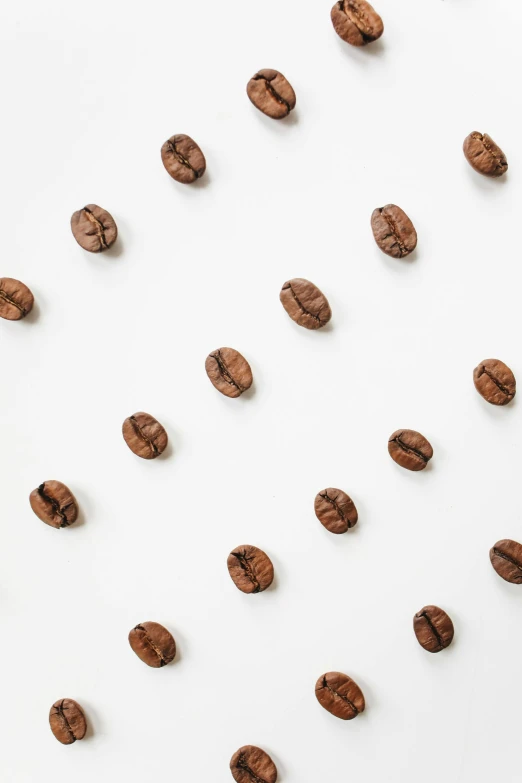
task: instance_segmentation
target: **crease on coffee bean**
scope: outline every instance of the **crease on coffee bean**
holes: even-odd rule
[[[55,715],[59,716],[62,722],[63,726],[68,733],[74,743],[76,741],[76,737],[70,726],[64,713],[65,709],[63,705],[65,700],[61,700],[61,704],[55,707],[56,711]]]
[[[199,172],[192,166],[187,158],[180,152],[178,150],[175,142],[168,140],[167,145],[170,151],[181,164],[192,171],[196,179],[200,176]]]
[[[57,501],[45,492],[45,482],[38,487],[38,494],[46,501],[51,504],[54,513],[60,517],[61,521],[60,528],[69,526],[70,524],[66,516],[65,511],[74,504],[71,502],[66,505],[61,507]]]
[[[86,207],[84,207],[84,211],[89,221],[93,224],[97,238],[104,249],[108,249],[109,246],[106,240],[105,235],[106,227],[96,217],[93,212]]]
[[[354,711],[357,716],[359,711],[355,704],[349,699],[338,692],[329,685],[327,681],[326,674],[323,677],[323,682],[322,689],[326,688],[329,691],[335,696],[339,698],[348,704]]]
[[[332,505],[342,520],[346,524],[350,527],[350,521],[346,517],[344,513],[337,502],[332,497],[331,499],[327,492],[320,495],[323,499]]]
[[[283,290],[290,290],[291,293],[294,299],[303,313],[311,317],[323,326],[326,322],[321,319],[318,315],[316,315],[305,308],[295,293],[290,283],[289,283],[286,288],[283,286]]]
[[[478,133],[473,138],[480,140],[485,148],[496,161],[496,168],[504,169],[508,165],[505,157],[501,151],[497,152],[495,151],[490,143],[486,141],[486,135]]]
[[[254,557],[248,558],[246,552],[232,552],[232,555],[237,559],[240,566],[245,575],[254,586],[253,594],[260,592],[261,588],[260,584],[255,575],[255,569],[250,565],[250,561],[254,561]]]
[[[271,84],[270,80],[260,74],[256,74],[253,78],[256,80],[264,80],[266,89],[277,102],[285,106],[287,110],[287,114],[289,114],[291,110],[290,104],[277,92]],[[277,77],[273,77],[274,79]]]
[[[4,290],[0,289],[0,298],[18,309],[24,317],[27,313],[25,308],[9,296]]]
[[[513,392],[512,392],[503,384],[491,373],[485,365],[482,365],[482,372],[479,374],[478,379],[483,375],[481,374],[486,374],[498,388],[501,391],[507,396],[513,396]]]
[[[412,453],[422,459],[427,465],[430,459],[421,452],[413,447],[407,446],[400,438],[400,436],[398,436],[391,442],[395,442],[403,451]]]
[[[346,15],[349,20],[357,29],[365,42],[373,42],[374,38],[373,35],[374,29],[368,16],[359,8],[351,4],[348,5],[347,0],[341,0],[338,4],[341,11]],[[362,25],[364,25],[369,32],[365,32],[359,25],[358,22]]]
[[[151,650],[159,657],[160,661],[160,667],[167,665],[167,661],[165,659],[161,650],[154,643],[148,634],[145,628],[139,623],[134,629],[142,631],[145,635],[144,640],[148,645]]]
[[[508,555],[503,552],[495,547],[494,546],[493,551],[494,555],[512,564],[521,572],[520,577],[522,580],[522,565]]]
[[[155,455],[160,454],[156,446],[151,439],[146,436],[137,421],[134,416],[129,417],[129,419],[133,424],[134,428],[136,432],[147,444]]]
[[[425,619],[437,642],[439,649],[444,649],[444,643],[441,635],[429,616],[425,611],[416,616]]]
[[[396,245],[398,245],[401,254],[400,258],[401,256],[406,255],[410,252],[404,244],[400,238],[397,232],[397,227],[395,223],[391,217],[384,211],[384,208],[381,208],[380,212],[385,219],[391,231],[391,234],[387,234],[382,240],[383,242],[392,235],[396,241],[390,246],[390,249]]]
[[[245,388],[238,383],[233,377],[224,360],[221,355],[221,352],[218,350],[210,355],[216,362],[220,371],[222,379],[227,383],[237,388],[240,393],[244,393]]]
[[[237,768],[242,770],[246,772],[251,778],[254,783],[267,783],[267,781],[259,776],[251,769],[246,760],[244,753],[240,753],[236,766]]]

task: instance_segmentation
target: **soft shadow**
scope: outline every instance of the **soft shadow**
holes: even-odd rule
[[[165,449],[162,453],[157,459],[163,461],[169,459],[174,453],[174,448],[173,448],[171,435],[169,433],[169,437],[167,445]]]
[[[269,556],[274,568],[274,576],[273,580],[271,584],[264,592],[273,592],[277,590],[280,585],[280,581],[279,572],[281,567],[278,558],[277,558],[270,554]]]
[[[518,403],[518,397],[516,396],[508,403],[505,405],[495,405],[488,402],[477,391],[476,398],[476,402],[485,413],[496,420],[501,417],[506,415],[505,411],[511,409],[515,410]]]
[[[487,191],[491,191],[505,185],[508,180],[509,171],[499,177],[489,177],[479,173],[464,159],[463,164],[464,162],[468,173],[468,175],[473,182],[477,186],[482,190]]]
[[[179,632],[175,626],[168,624],[166,627],[172,635],[175,641],[176,645],[176,654],[174,659],[171,663],[174,665],[181,663],[184,657],[185,653],[187,649],[187,645],[185,636]]]
[[[124,250],[124,244],[121,238],[120,228],[120,224],[118,221],[118,236],[115,243],[109,248],[101,253],[95,255],[101,256],[106,259],[115,260],[119,258],[123,254]]]
[[[283,118],[278,120],[270,117],[266,115],[254,106],[252,107],[261,122],[265,127],[273,132],[281,132],[280,128],[288,128],[296,126],[299,122],[299,115],[296,109],[290,112],[290,114]]]
[[[39,320],[41,313],[39,302],[35,296],[33,307],[26,317],[20,320],[23,322],[21,323],[30,324],[36,323]]]
[[[336,34],[339,50],[343,52],[344,56],[349,58],[351,61],[355,61],[362,64],[367,64],[373,60],[383,58],[386,54],[386,47],[382,38],[367,45],[362,47],[356,47],[344,41]]]
[[[257,390],[255,377],[252,382],[252,384],[249,389],[244,392],[240,395],[240,399],[243,399],[248,400],[256,396]]]
[[[365,710],[356,717],[358,721],[362,719],[367,720],[368,707],[374,705],[375,703],[373,690],[366,680],[358,674],[354,674],[345,670],[344,670],[358,685],[363,693],[365,704]]]
[[[101,724],[98,713],[92,707],[90,702],[86,701],[83,698],[78,700],[78,701],[84,712],[87,725],[86,735],[82,741],[88,741],[93,739],[98,731],[99,734]]]
[[[78,517],[75,523],[71,525],[71,529],[82,527],[86,522],[86,507],[88,508],[90,504],[90,500],[85,498],[86,497],[81,489],[78,493],[76,489],[72,492],[77,501],[78,507]],[[87,515],[92,517],[92,509],[89,509],[90,513]]]

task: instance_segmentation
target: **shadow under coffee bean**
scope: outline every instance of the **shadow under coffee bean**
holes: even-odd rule
[[[276,783],[277,779],[277,768],[270,756],[265,751],[258,747],[250,745],[247,745],[240,748],[233,756],[230,762],[230,769],[236,783]]]
[[[75,701],[71,699],[64,698],[55,702],[51,708],[49,714],[49,722],[52,731],[57,740],[63,744],[68,745],[72,744],[78,740],[82,740],[85,736],[87,728],[87,723],[81,706]]]

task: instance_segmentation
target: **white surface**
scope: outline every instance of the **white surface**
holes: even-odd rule
[[[519,781],[521,589],[502,582],[489,565],[488,549],[501,537],[522,538],[519,455],[522,415],[520,400],[502,410],[487,405],[473,389],[472,369],[482,358],[501,357],[522,380],[519,223],[522,194],[522,143],[520,133],[520,3],[482,0],[378,0],[386,28],[382,43],[359,52],[342,43],[330,26],[330,2],[284,0],[196,2],[25,2],[5,5],[0,19],[3,120],[0,150],[2,235],[1,274],[25,280],[37,297],[36,314],[23,323],[0,322],[2,373],[0,414],[2,502],[0,581],[2,720],[2,781],[230,781],[229,758],[242,743],[259,744],[274,757],[283,783],[492,781],[500,768],[505,782]],[[315,334],[293,325],[278,301],[281,284],[295,275],[311,279],[328,295],[334,314],[331,328]],[[369,224],[372,209],[392,201],[404,207],[417,227],[420,245],[412,261],[389,260],[375,246]],[[253,109],[244,92],[249,77],[262,66],[280,69],[295,87],[299,104],[291,121],[277,124]],[[226,344],[244,352],[255,373],[255,394],[229,401],[215,391],[203,371],[207,352]],[[278,574],[275,587],[263,595],[246,597],[233,586],[226,568],[227,553],[239,543],[254,543],[269,552]],[[69,485],[81,503],[83,523],[59,532],[42,525],[29,508],[28,493],[42,481],[54,477]],[[117,250],[95,257],[79,249],[69,231],[70,213],[93,200],[113,213],[121,232]],[[313,684],[328,669],[350,673],[365,691],[368,711],[350,724],[336,720],[317,705]],[[192,134],[207,155],[208,177],[194,188],[176,184],[163,169],[159,153],[162,142],[176,131]],[[143,666],[127,645],[128,630],[143,620],[158,620],[174,632],[180,650],[176,663],[159,672]],[[133,456],[121,439],[121,422],[135,410],[147,410],[165,424],[173,447],[167,457],[148,463]],[[356,530],[338,538],[327,533],[314,517],[313,498],[325,486],[340,486],[354,498],[361,518]],[[455,620],[456,642],[440,656],[424,653],[413,636],[412,615],[427,602],[442,605]],[[488,131],[506,152],[511,169],[503,181],[489,181],[470,170],[460,148],[471,130]],[[432,467],[420,475],[395,466],[387,454],[387,437],[399,426],[421,430],[435,446]],[[46,722],[51,703],[66,695],[83,704],[91,727],[87,741],[65,748],[55,741]]]

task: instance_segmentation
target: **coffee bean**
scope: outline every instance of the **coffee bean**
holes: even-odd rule
[[[123,436],[128,446],[134,454],[145,459],[155,459],[164,452],[168,442],[168,436],[164,428],[154,417],[147,413],[142,412],[138,412],[127,418],[124,422],[122,428]]]
[[[161,149],[161,157],[165,168],[171,177],[177,181],[184,184],[189,184],[202,177],[206,169],[206,161],[203,152],[193,139],[184,134],[177,134],[170,137],[163,145]]]
[[[54,703],[49,712],[49,719],[51,730],[58,741],[65,745],[69,745],[73,743],[77,740],[81,740],[85,737],[87,726],[85,716],[81,707],[75,700],[64,698],[66,699],[60,699]]]
[[[358,521],[358,514],[355,505],[350,497],[340,489],[328,488],[318,493],[314,504],[316,516],[326,529],[335,534],[340,534],[345,533],[348,529],[353,527]]]
[[[315,688],[315,692],[317,699],[321,705],[334,716],[344,720],[351,720],[364,711],[365,707],[364,695],[358,685],[347,675],[339,672],[329,672],[318,678]]]
[[[205,361],[205,368],[208,376],[215,388],[227,397],[236,398],[251,387],[253,380],[252,372],[248,362],[239,352],[232,348],[224,347],[211,352]]]
[[[67,486],[58,481],[51,480],[43,483],[36,489],[31,492],[30,497],[30,504],[32,509],[38,518],[46,524],[55,528],[63,528],[71,525],[77,520],[78,514],[78,506],[75,498]]]
[[[490,559],[493,567],[499,576],[508,582],[515,584],[522,584],[522,545],[516,541],[505,539],[497,542],[490,551]]]
[[[502,176],[508,169],[508,164],[504,153],[488,135],[477,132],[472,132],[465,140],[463,146],[464,155],[472,167],[478,172],[486,176],[496,178]]]
[[[272,583],[274,576],[274,570],[272,562],[265,552],[252,545],[242,545],[233,550],[228,557],[227,564],[230,576],[237,588],[246,594],[258,593],[267,589]]]
[[[296,104],[296,97],[293,88],[284,76],[276,70],[268,69],[262,69],[251,78],[247,86],[247,94],[254,106],[266,115],[274,119],[281,119],[287,116]]]
[[[328,301],[322,292],[312,283],[304,279],[296,278],[285,282],[280,293],[280,300],[288,314],[297,324],[311,330],[315,330],[323,327],[330,321],[332,313]]]
[[[255,746],[249,745],[240,748],[233,756],[230,762],[230,767],[232,775],[237,783],[276,783],[277,777],[277,768],[269,755],[261,749]]]
[[[71,227],[73,235],[78,243],[84,250],[95,253],[105,251],[113,245],[117,238],[117,226],[112,216],[105,210],[94,204],[89,204],[82,209],[74,213],[71,218]]]
[[[340,0],[332,7],[331,17],[334,28],[340,37],[346,42],[355,46],[364,46],[376,40],[382,36],[384,29],[383,20],[366,0]]]
[[[406,469],[413,471],[419,471],[425,469],[433,454],[433,450],[431,445],[426,438],[416,431],[404,429],[394,432],[391,436],[388,443],[388,450],[390,455],[395,462]]]
[[[145,622],[138,625],[129,632],[129,642],[132,649],[139,658],[150,667],[155,668],[160,668],[168,664],[175,659],[176,651],[176,643],[171,633],[161,625],[155,622]]]
[[[0,278],[0,317],[13,321],[20,320],[26,316],[32,309],[34,302],[33,294],[25,284],[15,279],[9,278]]]
[[[514,374],[509,367],[500,360],[492,359],[487,359],[482,362],[475,368],[473,373],[474,383],[477,390],[486,401],[494,405],[501,406],[508,404],[514,397],[516,393],[516,382]]]
[[[414,631],[420,645],[429,652],[436,653],[448,647],[452,642],[454,635],[454,627],[451,619],[444,610],[432,605],[427,605],[414,615],[413,622]]]
[[[392,204],[376,209],[372,212],[371,223],[374,238],[379,248],[386,254],[395,258],[401,258],[405,257],[415,250],[417,243],[417,233],[410,219],[401,208]]]

